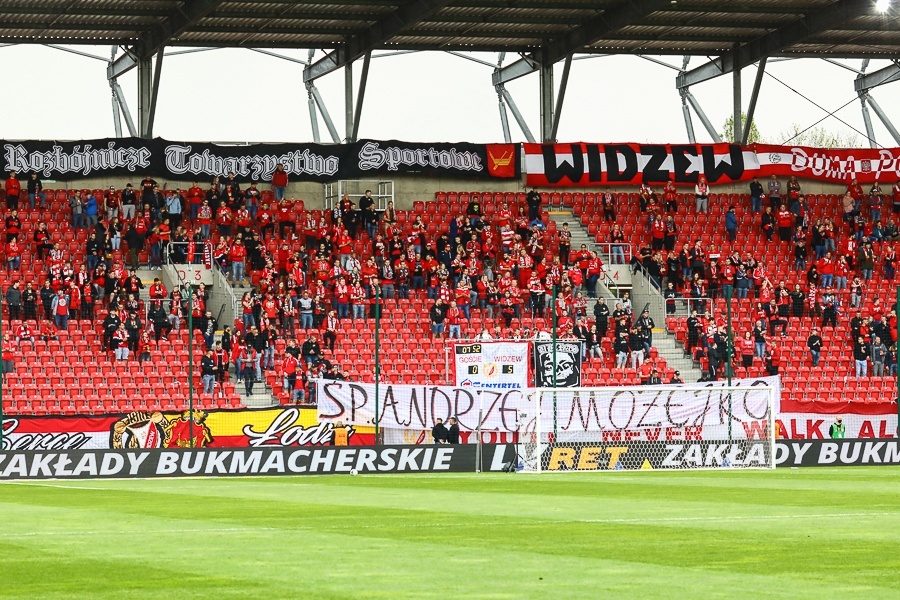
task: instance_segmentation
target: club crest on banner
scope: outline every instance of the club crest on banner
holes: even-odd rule
[[[113,424],[110,447],[118,449],[157,448],[166,447],[167,437],[166,429],[169,424],[168,420],[161,412],[136,412],[130,414]]]
[[[555,342],[556,349],[554,354],[554,342],[535,342],[535,379],[536,387],[577,387],[581,385],[581,344],[576,342]]]

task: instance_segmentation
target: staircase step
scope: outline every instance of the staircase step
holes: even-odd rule
[[[682,344],[675,339],[674,334],[666,333],[664,329],[656,329],[653,336],[654,346],[661,357],[665,359],[668,366],[679,371],[686,383],[693,383],[698,381],[702,375],[702,371],[694,362],[690,356],[686,356]],[[550,212],[550,217],[561,230],[563,223],[568,223],[571,234],[571,242],[572,248],[579,248],[581,244],[591,245],[596,244],[596,240],[570,211],[561,207]],[[598,291],[608,299],[612,298],[613,294],[601,282],[598,286]],[[660,325],[659,320],[654,317]]]

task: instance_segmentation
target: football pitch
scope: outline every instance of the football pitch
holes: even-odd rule
[[[527,475],[523,474],[318,476],[279,478],[145,480],[7,483],[0,486],[0,598],[491,598],[546,598],[819,597],[896,598],[900,589],[900,469],[870,467],[759,471],[628,472]]]

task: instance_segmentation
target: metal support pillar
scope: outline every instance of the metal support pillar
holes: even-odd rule
[[[111,104],[115,136],[117,138],[121,138],[122,136],[121,118],[115,90],[111,87]]]
[[[541,140],[544,142],[551,142],[552,127],[553,121],[553,64],[542,64],[540,68],[539,75],[540,129]]]
[[[498,91],[498,100],[501,124],[504,140],[507,144],[512,142],[511,135],[506,107],[502,93]]]
[[[553,116],[553,122],[549,141],[556,141],[558,129],[567,87],[573,55],[569,54],[565,59],[563,71]]]
[[[733,139],[735,143],[742,139],[742,114],[741,81],[741,65],[736,62],[734,66],[733,73]],[[734,44],[733,51],[737,62],[739,44]]]
[[[752,92],[747,112],[747,116],[743,134],[741,141],[741,145],[748,145],[750,133],[752,126],[757,102],[767,62],[767,58],[763,57],[759,62]]]
[[[868,109],[867,102],[868,94],[860,94],[861,110],[863,119],[870,148],[876,148],[877,144],[870,114]]]
[[[118,80],[113,80],[112,85],[114,95],[119,104],[127,126],[130,136],[135,137],[139,135],[135,124],[127,104],[123,91],[117,81]]]
[[[118,139],[122,137],[121,117],[117,96],[114,85],[114,80],[110,80],[109,82],[111,93],[112,114],[113,118],[115,135]],[[109,64],[112,65],[115,60],[117,51],[117,46],[112,44]]]
[[[339,135],[321,95],[315,85],[311,81],[308,88],[311,93],[316,105],[320,112],[331,137],[333,142],[338,145],[341,141]]]
[[[522,131],[525,136],[527,142],[531,143],[535,143],[536,141],[524,118],[520,112],[511,95],[505,87],[499,84],[498,88],[502,96]]]
[[[146,137],[147,127],[149,121],[149,117],[152,95],[152,58],[142,58],[137,61],[138,79],[138,114],[139,136]]]
[[[691,117],[690,108],[687,103],[685,90],[681,90],[682,110],[688,139],[691,144],[696,143],[696,138]]]
[[[153,76],[153,80],[149,110],[147,118],[147,123],[145,132],[142,137],[152,138],[159,90],[164,53],[164,48],[160,48],[156,57],[156,63]]]
[[[696,113],[698,117],[715,143],[721,143],[722,141],[720,136],[697,101],[689,91],[685,91],[685,98]]]
[[[364,55],[363,64],[358,93],[357,95],[352,132],[349,142],[353,142],[357,141],[362,110],[367,84],[368,73],[371,60],[371,50]]]
[[[900,145],[900,134],[887,115],[871,95],[867,95],[867,101],[868,103],[876,114],[897,144]]]
[[[348,62],[344,67],[345,120],[345,142],[350,143],[353,132],[354,104],[353,89],[353,62]]]
[[[313,137],[313,141],[316,143],[320,143],[321,139],[318,124],[315,101],[312,92],[310,88],[311,84],[307,84],[308,98],[308,107]]]

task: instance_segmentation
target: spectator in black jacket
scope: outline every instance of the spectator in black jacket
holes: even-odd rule
[[[121,322],[117,309],[111,309],[102,324],[103,330],[103,344],[102,346],[103,350],[107,350],[111,348],[112,334],[118,329]]]
[[[432,436],[435,444],[446,444],[448,439],[448,430],[444,425],[442,419],[438,418],[432,430]]]
[[[256,364],[255,364],[257,380],[262,380],[262,364],[263,354],[269,345],[269,334],[267,330],[260,331],[256,326],[252,326],[249,334],[245,339],[246,343],[256,351]]]
[[[210,350],[214,344],[215,333],[217,329],[217,321],[213,316],[211,311],[207,310],[203,318],[203,322],[201,330],[207,350]]]
[[[434,337],[437,338],[441,338],[444,330],[444,323],[446,311],[441,300],[437,299],[435,303],[429,310],[429,318],[431,325],[431,330]]]
[[[315,334],[311,334],[303,344],[301,350],[301,354],[308,365],[316,365],[322,360],[322,351]]]
[[[817,367],[819,364],[823,340],[819,335],[818,330],[819,329],[813,328],[807,341],[807,345],[809,349],[812,365],[813,367]]]
[[[163,310],[161,305],[152,305],[148,313],[148,319],[153,325],[155,339],[158,343],[163,336],[167,340],[172,327],[169,322],[167,313]]]
[[[614,350],[616,354],[616,368],[625,369],[630,348],[627,332],[623,331],[618,333],[618,335],[614,343]]]
[[[39,295],[44,311],[46,320],[53,320],[52,313],[52,304],[53,300],[56,295],[55,291],[52,289],[50,280],[49,278],[44,281],[44,285],[40,288]]]
[[[775,218],[771,207],[767,207],[761,218],[761,224],[762,230],[768,241],[771,242],[775,229]]]
[[[634,327],[631,331],[628,342],[631,353],[631,367],[636,370],[640,368],[644,360],[644,342],[645,340],[638,327]]]
[[[609,308],[604,298],[600,297],[597,300],[594,306],[593,311],[597,328],[598,337],[601,339],[606,337],[608,331],[609,317],[610,313]]]
[[[855,373],[856,377],[866,377],[868,373],[868,359],[870,355],[869,347],[863,336],[858,336],[853,351],[853,356],[855,363]]]
[[[201,360],[201,377],[203,385],[203,394],[213,394],[216,377],[216,372],[217,372],[212,350],[208,350]]]
[[[9,318],[12,320],[19,320],[22,306],[22,300],[21,285],[20,281],[16,280],[13,285],[8,288],[6,296],[6,300],[9,311]]]
[[[450,425],[448,429],[447,438],[447,444],[460,444],[460,433],[458,423],[456,417],[450,417],[449,421]]]

